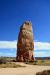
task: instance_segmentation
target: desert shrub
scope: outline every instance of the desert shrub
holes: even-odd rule
[[[12,60],[12,62],[16,62],[16,60]]]
[[[0,64],[6,64],[6,59],[2,58],[0,58]]]
[[[45,60],[41,60],[41,63],[45,63]]]

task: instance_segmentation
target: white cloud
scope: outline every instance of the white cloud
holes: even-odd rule
[[[34,49],[37,50],[50,50],[50,43],[46,42],[34,42]]]
[[[16,40],[14,41],[0,41],[0,49],[3,48],[1,49],[8,48],[6,49],[10,48],[11,49],[15,48],[16,50],[17,46],[17,41]],[[46,42],[39,42],[35,41],[34,44],[34,50],[50,50],[50,43]]]
[[[45,56],[50,56],[50,52],[46,51],[48,52],[42,50],[50,50],[50,43],[46,42],[39,42],[35,41],[34,44],[34,50],[35,50],[33,54],[35,57],[38,57],[42,56],[40,57]],[[0,49],[8,49],[12,51],[15,49],[16,51],[17,49],[17,41],[16,40],[14,41],[0,41]],[[0,52],[0,56],[4,55],[5,56],[17,56],[15,54],[11,53],[6,53]]]
[[[0,41],[0,48],[3,48],[1,49],[6,48],[12,48],[10,49],[15,48],[17,47],[17,41]]]

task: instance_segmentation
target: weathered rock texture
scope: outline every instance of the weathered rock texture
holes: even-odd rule
[[[33,38],[32,25],[31,23],[27,21],[28,22],[24,22],[22,26],[20,28],[19,36],[18,37],[17,50],[17,61],[32,61],[33,59],[33,51],[34,47]]]

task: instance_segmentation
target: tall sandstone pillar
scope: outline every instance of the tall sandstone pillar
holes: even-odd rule
[[[33,59],[33,52],[34,48],[33,35],[32,26],[31,22],[27,21],[25,22],[21,25],[19,34],[18,38],[17,47],[17,58],[16,56],[17,61],[32,61]]]

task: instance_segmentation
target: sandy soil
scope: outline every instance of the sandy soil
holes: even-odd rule
[[[26,66],[26,67],[13,68],[0,68],[0,75],[36,75],[37,72],[50,69],[50,66],[42,66],[30,65],[25,64],[21,63],[17,63],[15,64],[20,64]]]

